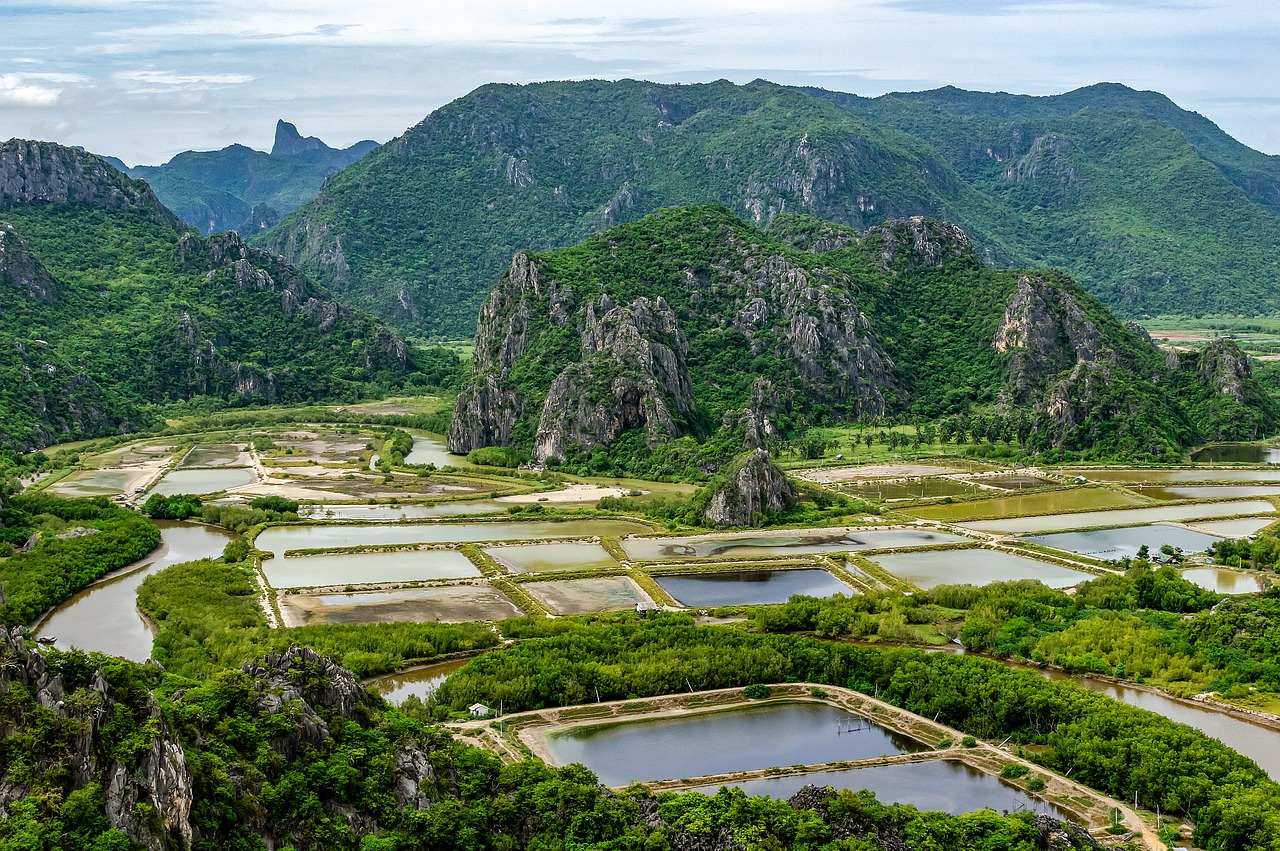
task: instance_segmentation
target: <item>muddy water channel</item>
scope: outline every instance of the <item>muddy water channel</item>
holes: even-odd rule
[[[1238,594],[1255,593],[1261,590],[1261,585],[1258,577],[1243,573],[1209,567],[1211,568],[1198,568],[1182,571],[1181,575],[1186,579],[1202,587],[1220,594]]]
[[[683,560],[713,557],[721,558],[803,554],[903,547],[927,547],[966,541],[959,536],[913,529],[837,530],[800,530],[774,533],[770,532],[730,537],[639,538],[622,541],[622,546],[630,557],[639,561]]]
[[[881,802],[912,805],[922,810],[959,814],[988,808],[998,811],[1032,810],[1063,819],[1071,819],[1070,815],[1049,803],[1032,797],[1016,788],[961,762],[940,759],[922,763],[878,766],[854,770],[817,772],[811,774],[750,780],[726,785],[736,786],[748,794],[786,800],[806,785],[855,790],[871,790]],[[696,790],[713,795],[719,787],[700,787]]]
[[[161,521],[161,546],[144,559],[79,592],[56,608],[38,630],[38,634],[56,636],[56,646],[62,649],[74,647],[87,651],[98,651],[142,662],[151,656],[153,634],[136,607],[136,589],[146,577],[173,564],[218,556],[232,536],[224,530],[195,524]]]
[[[1154,692],[1086,677],[1076,677],[1053,671],[1039,671],[1048,679],[1069,681],[1132,706],[1148,710],[1201,731],[1256,762],[1272,779],[1280,781],[1280,730],[1245,721],[1231,715],[1179,700]]]
[[[544,739],[548,751],[557,764],[581,763],[593,771],[605,785],[618,786],[639,782],[767,768],[773,766],[863,759],[925,750],[923,746],[844,710],[824,704],[796,703],[746,707],[692,715],[575,727],[547,732]]]
[[[423,666],[395,674],[380,677],[370,681],[366,684],[370,689],[377,692],[392,704],[398,704],[413,696],[425,699],[436,691],[448,675],[459,669],[467,663],[470,659],[460,659],[446,662]]]

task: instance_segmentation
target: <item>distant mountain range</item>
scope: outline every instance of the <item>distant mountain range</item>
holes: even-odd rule
[[[236,233],[201,238],[164,207],[144,182],[131,179],[92,154],[50,143],[12,140],[0,146],[0,344],[0,455],[75,439],[131,430],[151,422],[148,405],[201,397],[262,403],[356,397],[379,388],[398,387],[420,380],[418,354],[378,319],[338,304],[329,293],[274,256],[248,246]]]
[[[921,215],[959,223],[986,261],[1005,267],[1061,267],[1122,316],[1280,313],[1280,159],[1249,149],[1200,116],[1181,109],[1161,95],[1105,83],[1050,98],[978,93],[952,89],[871,98],[767,83],[666,85],[626,80],[485,86],[431,113],[422,122],[328,180],[320,193],[255,242],[284,256],[349,300],[415,333],[470,336],[480,303],[516,251],[571,245],[591,234],[669,206],[717,203],[762,226],[781,213],[805,213],[863,230],[895,217]]]
[[[269,154],[236,144],[217,151],[202,152],[190,151],[179,154],[164,165],[129,167],[116,158],[106,158],[113,166],[135,178],[146,179],[159,199],[184,221],[206,234],[234,229],[247,236],[275,225],[282,216],[315,197],[327,177],[352,164],[378,146],[375,141],[363,141],[342,150],[332,148],[316,137],[302,137],[293,124],[280,120],[277,124],[273,148]]]

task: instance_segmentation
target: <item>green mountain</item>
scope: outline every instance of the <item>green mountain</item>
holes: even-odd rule
[[[528,453],[535,461],[679,475],[692,464],[715,470],[730,455],[807,424],[909,413],[929,419],[981,409],[1003,411],[1031,448],[1102,454],[1181,457],[1181,447],[1205,437],[1255,436],[1275,426],[1275,412],[1251,375],[1249,359],[1228,341],[1181,359],[1167,356],[1059,272],[993,270],[957,226],[918,218],[895,220],[864,233],[806,217],[777,216],[767,232],[746,224],[721,207],[669,209],[554,252],[518,254],[480,312],[472,381],[459,395],[449,437],[451,452],[503,445]]]
[[[395,140],[331,179],[316,198],[258,240],[354,302],[416,332],[469,335],[475,310],[514,251],[571,245],[589,235],[669,206],[719,203],[763,226],[779,213],[805,213],[863,230],[895,217],[921,215],[958,222],[988,261],[1005,267],[1052,266],[1065,270],[1111,307],[1126,314],[1274,313],[1280,308],[1280,161],[1244,147],[1201,117],[1179,109],[1160,95],[1101,85],[1049,99],[946,90],[871,99],[816,90],[787,89],[762,81],[749,84],[662,85],[626,80],[485,86],[439,109]]]
[[[0,449],[26,449],[143,425],[146,404],[202,396],[263,402],[313,399],[356,394],[372,385],[399,386],[415,378],[416,357],[399,337],[376,320],[335,303],[327,292],[276,258],[250,247],[233,233],[204,239],[183,226],[142,181],[132,180],[93,155],[48,143],[14,140],[0,146],[0,330]]]
[[[207,235],[233,229],[247,235],[271,228],[285,214],[314,198],[328,176],[355,162],[378,146],[374,141],[363,141],[345,149],[334,149],[315,137],[301,137],[295,126],[280,119],[277,124],[273,150],[268,154],[239,144],[208,152],[187,151],[158,166],[141,166],[121,170],[136,178],[146,179],[160,200],[181,218]]]

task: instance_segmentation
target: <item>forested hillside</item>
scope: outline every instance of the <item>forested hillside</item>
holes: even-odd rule
[[[122,169],[132,177],[145,179],[163,203],[186,222],[206,234],[234,229],[248,236],[275,225],[286,214],[314,198],[328,176],[353,163],[377,146],[375,142],[365,140],[345,149],[335,150],[316,137],[302,137],[293,125],[282,120],[277,123],[275,142],[270,153],[235,144],[217,151],[187,151],[158,166],[140,166]]]
[[[278,259],[249,247],[233,234],[206,240],[186,230],[141,181],[133,181],[90,154],[50,144],[14,140],[0,147],[0,289],[6,308],[0,312],[0,447],[19,450],[141,426],[147,404],[202,396],[260,402],[306,400],[354,395],[379,386],[401,386],[416,377],[416,357],[403,340],[376,320],[335,303],[327,292]]]
[[[895,217],[923,215],[955,222],[973,239],[984,259],[1001,266],[1059,266],[1121,314],[1266,314],[1280,309],[1279,165],[1161,97],[1116,86],[1093,87],[1051,99],[943,91],[873,98],[781,88],[770,83],[663,85],[628,80],[485,86],[433,112],[419,124],[329,181],[319,196],[262,237],[262,243],[359,304],[407,328],[434,334],[470,335],[475,311],[513,253],[573,244],[590,234],[668,206],[717,203],[761,226],[783,213],[805,213],[863,230]]]
[[[763,445],[769,433],[792,433],[802,425],[904,414],[929,419],[993,406],[1013,416],[1028,447],[1107,455],[1182,457],[1180,448],[1207,435],[1254,437],[1274,426],[1275,412],[1251,376],[1248,358],[1226,340],[1179,360],[1165,355],[1059,272],[992,270],[957,226],[917,218],[894,221],[865,233],[809,218],[778,216],[769,231],[759,231],[718,206],[664,211],[555,252],[518,254],[480,313],[472,382],[459,396],[450,434],[452,451],[509,445],[541,462],[564,463],[601,453],[671,476],[696,453],[698,442],[715,434],[727,453]],[[692,462],[715,469],[726,458],[705,458]]]

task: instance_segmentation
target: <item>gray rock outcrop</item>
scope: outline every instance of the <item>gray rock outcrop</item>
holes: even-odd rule
[[[866,232],[865,238],[881,240],[880,261],[885,270],[906,270],[921,267],[941,267],[950,262],[967,259],[976,260],[974,245],[962,228],[952,223],[917,216],[889,221]]]
[[[55,302],[60,287],[41,261],[31,253],[25,241],[9,223],[0,221],[0,287],[13,289],[31,299],[49,304]]]
[[[767,451],[758,448],[743,455],[732,464],[723,480],[711,493],[703,513],[707,520],[719,526],[746,526],[758,522],[760,517],[775,514],[796,504],[796,492],[784,474],[772,461]]]
[[[1035,402],[1043,391],[1046,379],[1060,374],[1078,364],[1097,360],[1104,345],[1104,334],[1086,315],[1079,303],[1069,294],[1042,279],[1023,276],[1006,302],[1004,314],[993,341],[994,349],[1007,356],[1006,367],[1016,400],[1023,403]]]

